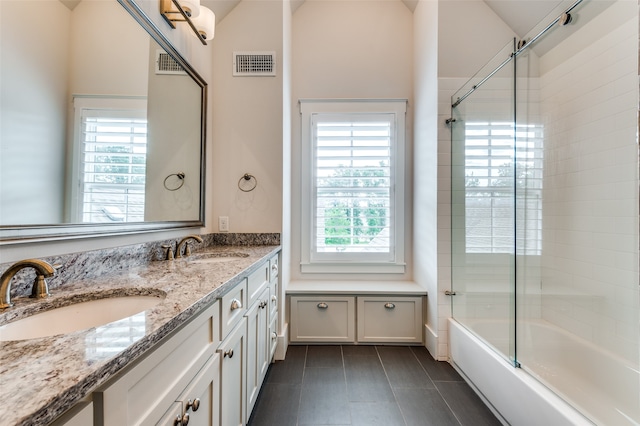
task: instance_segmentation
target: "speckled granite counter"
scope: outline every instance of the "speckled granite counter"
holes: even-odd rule
[[[249,255],[222,262],[200,263],[195,260],[156,261],[111,273],[103,273],[96,277],[79,279],[54,290],[49,298],[38,301],[24,298],[13,299],[15,306],[0,314],[0,325],[36,310],[60,306],[71,300],[77,302],[98,293],[105,295],[166,295],[163,301],[143,314],[138,327],[130,327],[127,335],[114,335],[109,325],[58,336],[20,341],[0,342],[0,424],[5,425],[43,425],[51,422],[161,340],[188,321],[280,250],[278,245],[258,246],[217,246],[205,248],[205,252],[228,253],[243,253]]]

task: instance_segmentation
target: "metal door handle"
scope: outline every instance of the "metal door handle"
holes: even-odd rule
[[[389,303],[391,302],[387,303],[383,306],[387,309],[393,309],[397,306],[393,303]]]
[[[223,357],[227,357],[232,358],[234,353],[233,349],[229,349],[231,350],[228,350],[223,353]]]
[[[317,304],[317,307],[320,309],[326,309],[328,308],[328,304],[324,302],[321,302]]]

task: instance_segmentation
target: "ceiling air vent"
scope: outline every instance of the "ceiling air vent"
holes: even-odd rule
[[[171,74],[186,75],[186,73],[181,65],[170,55],[163,50],[156,50],[156,65],[155,74]]]
[[[276,57],[275,52],[233,52],[233,76],[276,76]]]

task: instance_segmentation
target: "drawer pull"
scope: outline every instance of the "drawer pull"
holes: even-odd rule
[[[177,415],[175,419],[174,420],[174,426],[177,426],[182,425],[182,419],[180,415]]]
[[[277,264],[273,264],[271,267],[272,271],[275,273],[279,272],[278,271],[278,267]]]
[[[324,302],[321,302],[317,304],[317,307],[320,309],[328,309],[328,304]]]
[[[387,303],[383,306],[387,309],[393,309],[395,308],[395,304],[393,303]]]
[[[189,424],[190,418],[189,414],[187,413],[185,413],[182,417],[181,421],[177,424],[183,425],[181,426],[186,426]]]
[[[190,407],[194,412],[198,410],[200,405],[200,399],[198,398],[193,399],[195,400],[188,400],[187,405],[187,411]]]
[[[233,349],[229,349],[223,353],[223,358],[226,357],[232,358],[234,354]]]
[[[242,303],[237,299],[232,299],[230,309],[231,311],[242,308]]]

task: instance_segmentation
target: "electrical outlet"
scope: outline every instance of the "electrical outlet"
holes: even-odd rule
[[[225,216],[219,216],[219,232],[228,232],[229,230],[229,217]]]

